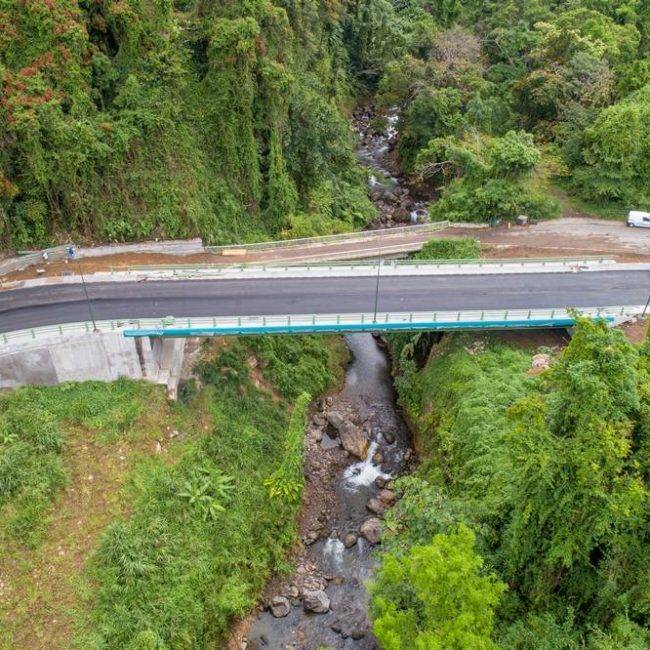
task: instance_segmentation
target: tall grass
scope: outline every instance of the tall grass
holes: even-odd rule
[[[143,393],[150,394],[153,387],[144,388],[137,383],[124,380],[111,384],[89,383],[83,384],[68,384],[57,387],[33,388],[22,388],[0,397],[0,540],[17,542],[32,547],[36,545],[46,529],[48,508],[67,480],[63,462],[67,443],[67,431],[70,426],[80,426],[92,431],[101,431],[104,436],[113,437],[127,432],[146,409],[147,400]]]

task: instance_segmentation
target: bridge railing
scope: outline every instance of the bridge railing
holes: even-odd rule
[[[90,321],[32,328],[0,334],[0,351],[9,351],[12,346],[62,337],[90,334],[94,331],[120,333],[128,337],[149,336],[211,336],[253,334],[328,332],[382,331],[453,330],[570,327],[574,322],[574,311],[565,309],[532,309],[528,310],[486,310],[430,312],[400,312],[294,315],[262,315],[258,316],[136,319]],[[578,310],[586,317],[614,322],[640,314],[645,306],[608,307]]]

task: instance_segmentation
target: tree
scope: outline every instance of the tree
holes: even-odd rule
[[[540,153],[534,144],[532,135],[523,131],[518,132],[510,131],[503,137],[496,139],[491,147],[490,154],[493,172],[499,177],[516,178],[533,170],[540,160]]]
[[[508,446],[511,457],[511,513],[501,552],[507,560],[507,575],[536,606],[547,606],[552,596],[560,594],[570,599],[573,607],[587,611],[601,624],[625,601],[615,594],[627,590],[630,581],[621,576],[614,578],[619,566],[640,567],[636,557],[643,557],[644,510],[648,501],[648,492],[637,470],[631,462],[633,418],[639,407],[636,379],[637,353],[621,332],[609,329],[606,323],[580,319],[571,343],[550,373],[547,393],[531,395],[519,401],[511,410],[513,427],[509,434]],[[612,590],[612,580],[621,582]]]
[[[627,201],[638,205],[650,201],[647,180],[650,169],[650,84],[623,101],[602,110],[592,125],[585,130],[585,145],[582,153],[586,164],[574,171],[575,184],[584,192],[600,198]]]
[[[373,628],[383,650],[471,650],[497,648],[490,639],[494,617],[494,609],[506,586],[483,571],[483,560],[474,550],[475,535],[463,524],[456,531],[450,534],[436,534],[430,545],[413,547],[404,558],[390,553],[385,557],[372,589],[372,606]]]

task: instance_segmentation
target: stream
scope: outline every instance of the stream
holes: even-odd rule
[[[388,110],[382,116],[385,120],[385,129],[378,131],[373,128],[378,114],[372,105],[358,107],[353,114],[353,126],[358,135],[359,143],[356,151],[360,164],[369,170],[369,180],[370,196],[378,211],[378,217],[369,225],[371,229],[389,228],[424,222],[429,218],[425,201],[414,198],[405,180],[399,173],[396,161],[396,146],[398,142],[398,134],[399,110],[395,107]]]
[[[373,548],[380,540],[380,517],[396,498],[390,488],[392,478],[407,471],[411,459],[410,434],[397,409],[388,356],[371,334],[354,334],[345,337],[351,356],[342,390],[337,394],[318,401],[306,434],[303,472],[305,484],[299,529],[305,550],[297,557],[295,572],[287,578],[276,577],[266,586],[262,609],[254,618],[247,634],[246,649],[299,650],[339,649],[369,650],[377,647],[368,615],[369,595],[365,586],[379,562]],[[389,228],[422,222],[429,218],[423,202],[416,200],[397,170],[395,148],[397,144],[399,111],[392,109],[383,114],[383,130],[376,130],[377,114],[373,106],[361,106],[353,114],[353,127],[358,135],[357,155],[362,166],[368,169],[370,196],[378,211],[378,218],[368,226],[372,229]]]
[[[410,434],[396,406],[388,356],[370,334],[354,334],[345,337],[351,356],[343,388],[338,394],[319,401],[306,435],[304,472],[306,481],[300,525],[305,551],[299,558],[294,574],[284,581],[277,579],[267,589],[266,608],[257,615],[248,633],[247,650],[263,648],[315,650],[325,648],[365,650],[377,647],[368,618],[368,594],[364,585],[371,577],[378,561],[371,542],[377,542],[379,518],[395,497],[390,490],[390,479],[406,471],[411,457]]]

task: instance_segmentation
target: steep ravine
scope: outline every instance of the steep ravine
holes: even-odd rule
[[[361,105],[355,111],[353,117],[353,127],[358,135],[359,141],[357,148],[357,154],[360,164],[368,170],[370,197],[378,211],[378,217],[369,225],[371,229],[391,228],[420,223],[428,218],[425,201],[414,195],[406,180],[400,173],[397,162],[396,149],[399,136],[397,128],[399,120],[399,109],[393,108],[379,115],[372,105]]]
[[[408,470],[411,457],[410,434],[396,406],[388,356],[369,334],[359,334],[346,337],[352,360],[347,370],[344,387],[338,394],[321,400],[310,422],[306,437],[304,473],[306,481],[300,525],[305,550],[297,560],[295,573],[283,581],[278,579],[269,585],[263,609],[255,619],[248,633],[247,650],[260,648],[316,650],[321,647],[364,650],[377,647],[368,618],[368,595],[365,586],[378,561],[373,550],[378,539],[381,513],[395,500],[390,488],[390,479]]]

